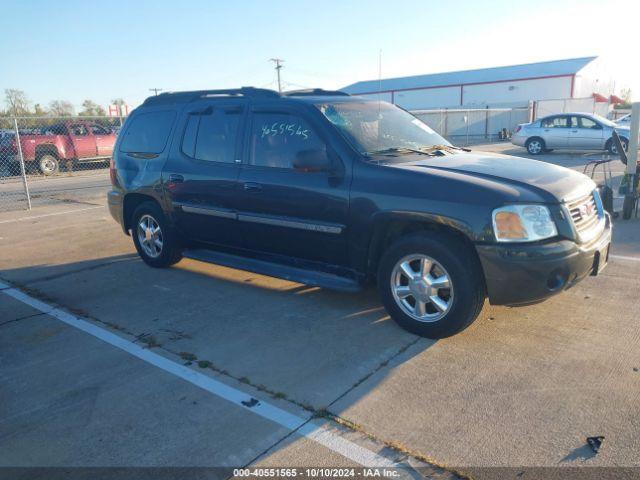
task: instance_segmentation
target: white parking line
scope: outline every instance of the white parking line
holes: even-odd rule
[[[39,300],[9,285],[0,282],[0,292],[53,317],[72,327],[76,328],[136,357],[238,406],[290,430],[296,430],[301,435],[363,466],[397,468],[399,465],[332,432],[323,428],[317,423],[290,413],[260,399],[255,406],[251,396],[212,378],[173,361],[78,317]]]
[[[619,255],[615,255],[611,254],[610,253],[609,258],[624,260],[640,262],[640,257],[625,256]]]
[[[97,206],[79,209],[69,210],[65,211],[39,215],[34,216],[22,217],[14,219],[2,220],[0,223],[1,224],[14,222],[25,221],[47,217],[79,212],[91,210],[101,208],[107,208],[101,205]]]

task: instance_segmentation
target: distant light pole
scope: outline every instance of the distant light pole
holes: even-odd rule
[[[278,89],[279,92],[282,92],[281,83],[281,79],[280,70],[284,67],[280,64],[284,62],[284,60],[282,59],[276,58],[272,58],[268,61],[274,62],[275,64],[275,68],[277,73]]]
[[[153,91],[157,97],[158,93],[159,92],[160,92],[164,89],[160,88],[149,88],[149,91]]]

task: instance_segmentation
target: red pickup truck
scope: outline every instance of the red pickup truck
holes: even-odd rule
[[[68,170],[72,170],[75,163],[98,162],[110,159],[117,136],[110,129],[92,122],[84,121],[68,121],[41,128],[39,134],[20,134],[20,140],[25,166],[36,166],[43,175],[52,175],[58,171],[63,161]],[[0,155],[12,155],[15,161],[19,161],[17,146],[15,136],[3,149],[8,151],[0,152]]]

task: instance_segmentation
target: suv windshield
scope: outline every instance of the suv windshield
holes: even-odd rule
[[[451,145],[423,122],[409,113],[387,102],[367,101],[349,101],[345,102],[317,103],[316,106],[330,122],[334,124],[341,132],[356,148],[360,153],[367,154],[388,151],[409,151],[441,145]]]

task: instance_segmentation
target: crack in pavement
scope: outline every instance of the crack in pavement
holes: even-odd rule
[[[12,323],[27,319],[42,315],[47,315],[47,314],[43,312],[39,312],[39,313],[32,314],[17,318],[0,323],[0,327]]]
[[[138,256],[135,254],[130,254],[126,256],[126,257],[108,261],[89,266],[74,270],[64,272],[30,280],[22,285],[26,287],[35,283],[44,282],[61,278],[70,275],[87,271],[91,271],[105,267],[122,262],[129,261],[136,261]]]

